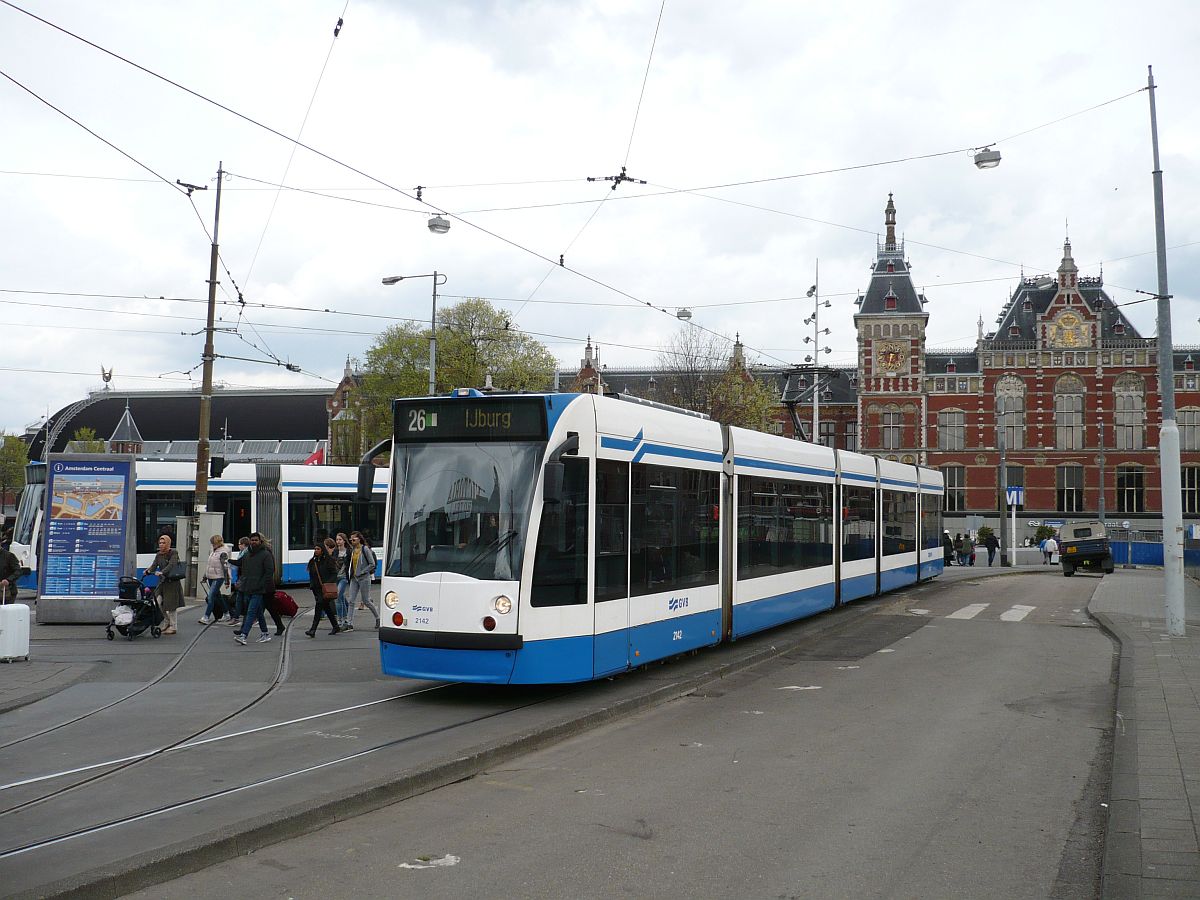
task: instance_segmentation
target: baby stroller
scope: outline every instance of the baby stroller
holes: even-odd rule
[[[164,618],[154,590],[135,577],[124,576],[120,579],[118,587],[120,603],[112,610],[112,620],[106,627],[107,640],[114,640],[114,629],[130,640],[148,629],[155,639],[161,636],[160,626]]]

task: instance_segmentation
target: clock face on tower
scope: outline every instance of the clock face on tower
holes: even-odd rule
[[[877,356],[877,366],[880,371],[888,373],[895,373],[900,371],[906,362],[907,348],[901,343],[886,340],[878,345]]]

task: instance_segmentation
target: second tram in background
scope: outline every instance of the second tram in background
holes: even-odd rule
[[[607,676],[694,649],[728,641],[940,574],[943,477],[936,471],[723,425],[695,415],[630,398],[584,394],[488,395],[465,389],[450,397],[396,400],[393,439],[372,452],[392,451],[380,648],[384,673],[417,678],[494,683],[578,682]],[[369,464],[359,474],[374,477]]]
[[[362,502],[356,498],[357,470],[351,467],[253,463],[230,463],[220,477],[209,480],[209,510],[224,513],[224,537],[231,543],[257,529],[271,540],[284,584],[307,582],[306,566],[317,538],[360,529],[378,546],[382,546],[388,471],[376,472],[371,499]],[[150,564],[156,551],[157,537],[165,529],[173,534],[177,517],[191,514],[194,502],[195,463],[139,460],[135,464],[136,496],[135,516],[137,564],[139,572]],[[32,573],[21,581],[21,586],[36,589],[45,501],[46,465],[33,462],[26,467],[26,486],[20,501],[11,550]]]

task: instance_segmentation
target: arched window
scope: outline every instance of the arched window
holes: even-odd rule
[[[965,413],[961,410],[951,409],[938,412],[938,450],[965,450]]]
[[[1068,374],[1059,378],[1055,386],[1054,398],[1056,433],[1056,448],[1060,450],[1078,450],[1083,448],[1083,422],[1084,384],[1078,376]]]
[[[1200,450],[1200,408],[1184,408],[1177,411],[1177,422],[1180,439],[1181,450]]]
[[[1115,414],[1116,450],[1138,450],[1144,447],[1146,411],[1144,378],[1131,372],[1118,377],[1115,386]]]
[[[1025,426],[1025,385],[1018,376],[1009,375],[1001,378],[997,384],[996,412],[997,416],[997,431],[1003,435],[1005,449],[1011,450],[1024,448]]]
[[[1144,468],[1139,465],[1122,465],[1117,468],[1116,476],[1118,512],[1139,513],[1144,511],[1144,495],[1145,489]]]

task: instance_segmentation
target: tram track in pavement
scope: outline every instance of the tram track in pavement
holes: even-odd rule
[[[12,858],[35,850],[60,844],[224,798],[332,767],[361,760],[381,751],[398,747],[408,743],[531,708],[555,699],[558,694],[531,701],[389,740],[345,756],[256,779],[247,783],[202,794],[70,831],[32,841],[22,845],[0,849],[0,860]],[[17,812],[26,807],[59,796],[64,792],[60,791],[22,806],[0,812],[0,817]],[[252,732],[244,732],[229,737],[239,737]],[[83,782],[72,787],[84,786]]]
[[[287,679],[290,669],[290,642],[292,627],[312,607],[301,607],[285,629],[274,674],[264,689],[251,699],[207,725],[157,749],[108,763],[102,763],[78,768],[76,772],[85,771],[112,764],[111,768],[43,795],[0,810],[0,819],[82,788],[173,751],[252,709],[272,695]],[[0,745],[3,750],[52,733],[111,709],[139,695],[161,683],[182,665],[188,655],[212,626],[211,624],[197,632],[182,653],[154,679],[122,697],[48,728]],[[0,791],[21,785],[15,784],[0,786]],[[66,777],[65,771],[56,777]],[[29,785],[37,781],[25,781]]]

